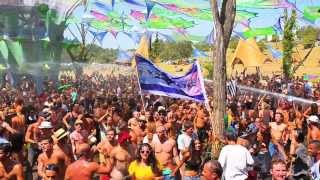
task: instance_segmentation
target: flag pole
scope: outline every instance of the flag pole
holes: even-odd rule
[[[209,102],[206,91],[204,83],[204,79],[202,73],[201,66],[198,60],[196,60],[196,64],[198,69],[198,74],[200,81],[201,88],[203,91],[204,100],[205,100],[204,102],[205,106],[209,113],[211,113],[211,110]]]
[[[143,93],[141,88],[139,76],[137,66],[137,62],[135,57],[134,56],[135,59],[135,63],[136,61],[135,66],[135,72],[137,79],[139,89],[142,105],[142,109],[143,107],[144,112],[146,112],[145,103],[144,102]],[[136,54],[135,55],[136,57]]]

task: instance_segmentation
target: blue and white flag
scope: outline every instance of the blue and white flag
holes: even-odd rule
[[[167,73],[161,70],[148,60],[138,55],[135,56],[136,63],[139,79],[140,86],[143,93],[146,93],[171,97],[174,98],[178,98],[191,100],[199,102],[207,102],[206,92],[205,91],[203,79],[201,72],[199,63],[196,60],[193,64],[190,70],[185,75],[177,77]]]

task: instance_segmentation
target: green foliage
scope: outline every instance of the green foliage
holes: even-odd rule
[[[159,58],[163,61],[171,60],[176,61],[189,58],[190,56],[191,58],[193,48],[192,47],[192,42],[188,41],[174,42],[165,42],[158,39],[156,39],[152,44],[152,49],[150,53],[151,58],[154,59]]]
[[[197,49],[198,49],[202,51],[211,51],[212,45],[206,44],[208,43],[200,42],[194,45]]]
[[[310,48],[311,48],[314,43],[316,42],[317,38],[320,33],[320,29],[310,26],[306,26],[301,28],[297,31],[297,36],[299,40],[301,40],[302,43],[305,49]]]
[[[271,42],[279,42],[279,38],[278,35],[272,35],[272,39]]]
[[[235,37],[231,37],[230,41],[229,42],[229,48],[233,50],[235,50],[238,44],[239,40],[239,38]]]
[[[213,77],[213,64],[211,62],[207,62],[209,63],[206,63],[202,65],[204,69],[205,68],[208,72],[208,73],[206,77],[204,78],[208,79],[212,79]]]
[[[162,46],[163,48],[163,41],[162,41],[158,38],[158,34],[157,33],[155,41],[152,44],[150,52],[150,56],[152,60],[156,60],[156,59],[160,58],[160,54],[163,49]]]
[[[104,63],[108,63],[113,62],[116,60],[118,52],[118,50],[114,49],[104,49],[94,44],[90,44],[84,47],[80,44],[76,46],[69,46],[65,48],[61,56],[66,58],[66,57],[70,58],[73,62],[89,62]],[[75,57],[70,57],[70,53],[67,51],[72,51],[72,55],[73,54],[79,55]],[[83,48],[87,49],[83,52],[88,54],[83,54],[83,56],[78,56],[80,55]]]
[[[284,37],[282,42],[283,48],[283,59],[282,61],[283,65],[283,69],[284,77],[288,79],[292,77],[292,56],[294,44],[294,34],[293,30],[296,26],[296,13],[294,9],[291,13],[290,19],[288,16],[287,10],[285,10],[285,18]]]
[[[266,50],[267,47],[266,46],[265,41],[261,40],[262,41],[258,41],[257,44],[260,50],[261,52],[262,50],[262,52]]]
[[[113,62],[115,61],[117,57],[118,51],[117,49],[104,49],[96,45],[92,45],[92,46],[89,52],[89,60],[90,62],[103,63],[108,63]]]

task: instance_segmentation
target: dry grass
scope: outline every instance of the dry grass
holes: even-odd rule
[[[320,47],[313,48],[313,50],[308,59],[304,63],[297,71],[295,75],[298,76],[303,76],[304,74],[313,75],[320,75]],[[271,76],[273,74],[282,74],[282,60],[274,60],[273,58],[272,62],[266,62],[260,66],[260,70],[262,74]],[[173,74],[180,75],[186,72],[190,67],[190,65],[169,65],[161,63],[156,64],[162,69],[168,72]],[[231,66],[232,62],[231,63],[234,53],[232,50],[228,50],[227,57],[227,72],[228,76],[237,72],[242,72],[244,68],[242,65],[235,65],[233,70]],[[293,55],[294,59],[296,60],[295,65],[305,56],[309,49],[303,49],[300,45],[299,47],[294,49],[295,53]],[[247,68],[247,73],[256,73],[256,68],[254,67]],[[277,49],[281,49],[281,43],[273,43],[272,46]],[[200,61],[201,63],[210,61],[210,57],[206,58],[201,58]],[[206,76],[208,72],[207,70],[203,68],[204,76]],[[271,55],[268,52],[264,52],[270,59]],[[176,71],[180,69],[184,69],[180,72]]]

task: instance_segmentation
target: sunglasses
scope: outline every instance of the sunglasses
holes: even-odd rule
[[[149,154],[151,152],[147,150],[148,151],[141,150],[140,153],[145,154]]]
[[[48,178],[55,178],[56,176],[57,175],[53,175],[49,176],[45,176]]]

